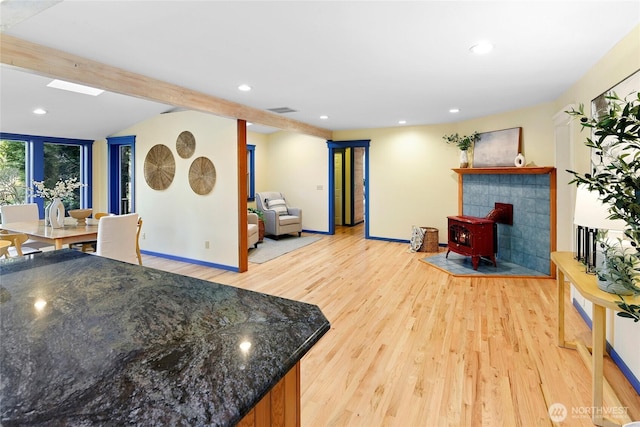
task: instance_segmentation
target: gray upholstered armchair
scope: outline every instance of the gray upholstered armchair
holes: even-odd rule
[[[286,203],[286,198],[281,192],[270,192],[262,192],[256,194],[256,204],[258,209],[264,213],[265,230],[265,234],[276,236],[297,232],[300,237],[302,229],[302,210],[299,208],[289,207]]]

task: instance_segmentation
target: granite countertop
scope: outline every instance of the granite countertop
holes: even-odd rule
[[[238,422],[301,358],[329,329],[330,324],[317,306],[121,262],[66,249],[31,256],[0,261],[0,424],[4,426],[21,425],[232,425]]]

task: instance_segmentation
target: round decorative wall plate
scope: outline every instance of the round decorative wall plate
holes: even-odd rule
[[[216,174],[215,167],[211,160],[205,157],[197,157],[192,163],[189,170],[189,183],[192,189],[196,194],[205,195],[211,192],[215,184],[216,178]]]
[[[190,158],[193,154],[195,150],[195,144],[196,146],[195,138],[191,132],[187,131],[181,132],[176,141],[176,148],[177,152],[180,157],[185,159]]]
[[[144,175],[147,183],[153,190],[163,190],[167,189],[173,180],[175,173],[175,159],[170,149],[166,146],[162,144],[157,144],[150,149],[145,158],[144,165]]]

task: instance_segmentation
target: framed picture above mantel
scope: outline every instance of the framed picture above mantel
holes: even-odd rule
[[[473,152],[473,168],[498,167],[510,167],[514,166],[514,161],[521,151],[521,139],[522,127],[512,128],[488,132],[480,133],[474,145]]]

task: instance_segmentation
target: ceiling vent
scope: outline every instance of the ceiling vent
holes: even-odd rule
[[[287,107],[279,107],[277,108],[270,108],[266,110],[276,113],[281,114],[296,112],[298,111]]]

